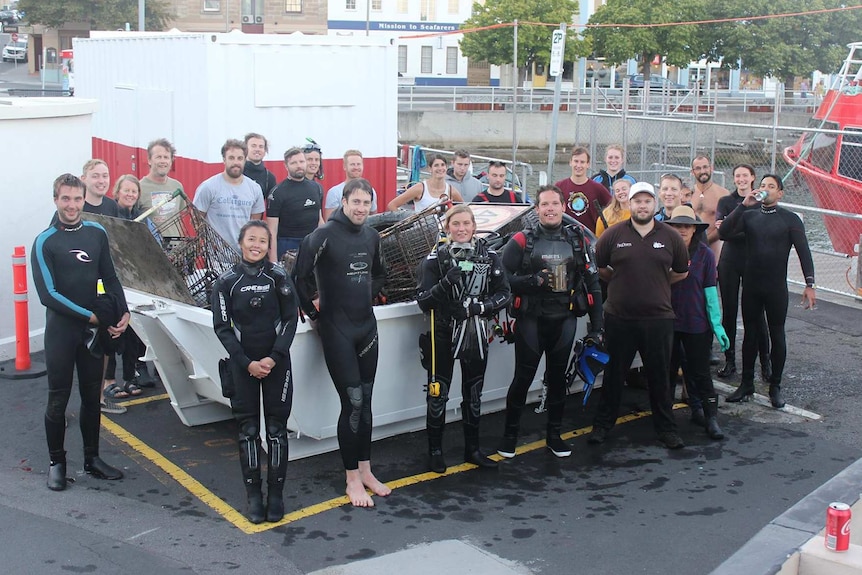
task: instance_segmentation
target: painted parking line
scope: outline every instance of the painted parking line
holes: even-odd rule
[[[253,524],[246,519],[241,512],[232,507],[184,470],[169,460],[156,450],[104,415],[101,419],[103,428],[161,469],[176,481],[191,494],[243,532],[248,534],[259,533],[350,504],[349,498],[345,495],[327,500],[286,514],[281,521],[274,523]],[[448,468],[444,474],[426,472],[390,481],[385,484],[393,490],[469,471],[478,468],[473,464],[464,463]],[[546,444],[544,440],[540,440],[520,446],[516,450],[516,455],[520,455],[544,448]],[[633,413],[616,419],[616,423],[621,424],[650,416],[651,411]],[[561,434],[562,439],[569,439],[590,433],[593,427],[589,426]],[[685,403],[674,404],[674,409],[688,407]],[[501,456],[494,454],[489,457],[496,461],[503,460]],[[145,400],[131,400],[145,402]]]
[[[140,397],[120,402],[118,403],[125,407],[144,404],[157,401],[163,400],[170,399],[170,396],[166,393],[155,395],[152,396]]]

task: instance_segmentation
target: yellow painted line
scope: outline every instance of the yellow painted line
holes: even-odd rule
[[[259,533],[350,504],[349,498],[345,495],[327,500],[286,514],[281,521],[273,523],[252,524],[239,512],[213,493],[183,470],[113,421],[103,416],[101,420],[104,427],[116,437],[137,451],[172,477],[192,494],[246,534]],[[393,490],[457,474],[478,468],[475,464],[464,463],[447,468],[444,474],[426,472],[387,482],[386,485]],[[539,440],[534,442],[520,446],[516,450],[516,456],[546,447],[546,440]],[[648,410],[619,417],[616,421],[618,425],[652,415]],[[592,431],[592,425],[561,434],[564,440],[588,434]],[[497,453],[488,457],[496,462],[504,459]],[[686,403],[677,403],[672,408],[677,409],[688,407]]]
[[[139,397],[135,399],[125,400],[127,401],[117,402],[121,405],[126,407],[148,403],[158,401],[169,399],[170,397],[167,393],[144,397]]]
[[[197,498],[246,534],[256,532],[253,528],[258,526],[251,523],[239,512],[209,490],[202,484],[178,466],[171,462],[155,450],[122,427],[104,416],[100,419],[102,426],[120,440],[145,457],[161,469]]]

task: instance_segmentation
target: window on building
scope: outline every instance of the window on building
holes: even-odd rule
[[[397,0],[397,12],[400,14],[404,14],[408,13],[409,9],[409,5],[408,4],[409,0]]]
[[[356,4],[356,0],[345,0],[345,9],[348,10],[356,10],[357,8]]]
[[[460,5],[459,7],[460,1],[458,0],[448,0],[448,13],[451,15],[458,14],[460,10]]]
[[[420,0],[420,21],[434,21],[436,18],[436,0]]]
[[[398,46],[398,72],[404,75],[407,71],[407,46]]]
[[[285,0],[285,13],[302,13],[302,0]]]
[[[371,0],[371,10],[374,11],[382,11],[382,0]]]
[[[458,74],[458,47],[447,47],[446,60],[446,74]]]
[[[203,12],[216,12],[220,11],[220,0],[203,0]]]
[[[432,73],[433,65],[433,46],[422,46],[421,51],[421,73],[426,74]]]

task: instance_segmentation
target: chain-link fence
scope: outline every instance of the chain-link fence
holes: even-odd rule
[[[626,151],[625,170],[638,180],[658,184],[661,174],[670,173],[678,175],[691,187],[694,183],[690,168],[692,159],[701,154],[712,160],[715,182],[731,190],[735,188],[732,175],[733,167],[739,164],[749,164],[756,169],[756,186],[763,174],[778,174],[786,189],[781,204],[798,213],[804,220],[809,243],[815,255],[816,274],[819,289],[857,296],[862,295],[857,278],[857,255],[862,225],[862,130],[839,132],[834,124],[811,121],[814,127],[804,128],[714,121],[709,115],[705,118],[687,118],[628,114],[623,110],[616,114],[580,113],[571,142],[588,142],[595,167],[602,167],[606,146],[620,143]],[[795,254],[791,254],[789,269],[791,282],[802,280]]]

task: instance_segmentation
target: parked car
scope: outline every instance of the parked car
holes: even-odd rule
[[[15,61],[27,62],[27,41],[22,41],[20,40],[15,42],[11,42],[4,47],[2,51],[2,62]]]
[[[674,92],[688,90],[686,86],[669,80],[661,76],[652,75],[650,78],[650,91],[664,91],[668,90]],[[643,74],[628,75],[629,81],[629,87],[632,89],[644,89],[644,78]],[[622,88],[624,78],[618,77],[616,83],[616,88]]]
[[[0,10],[0,23],[5,24],[15,24],[19,21],[18,14],[15,10]]]

